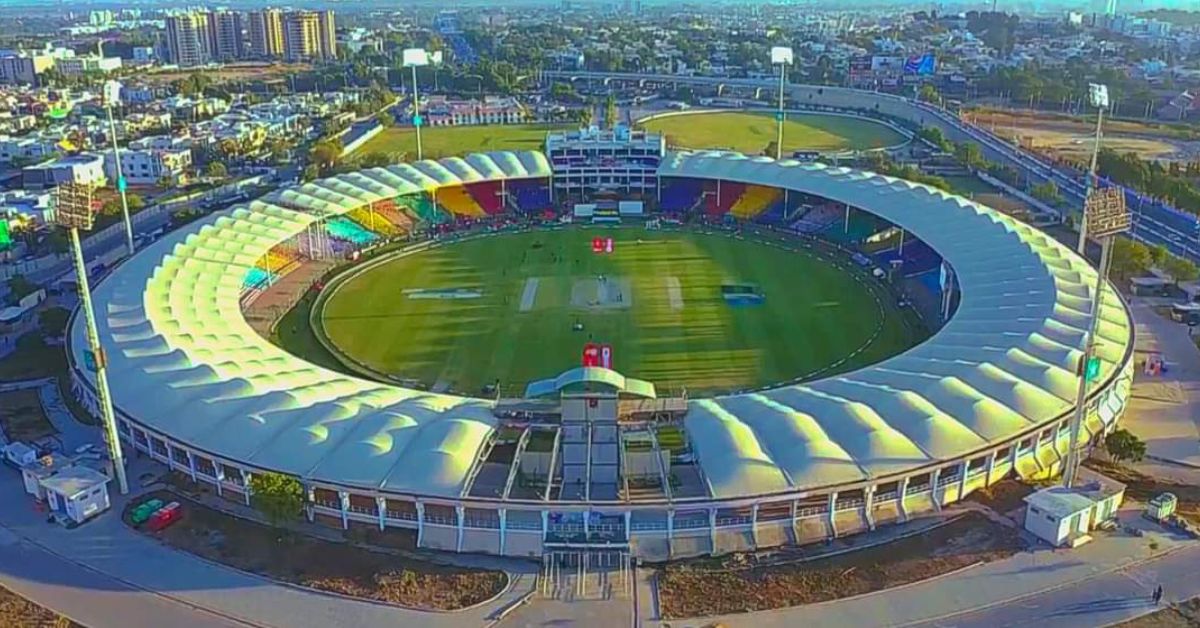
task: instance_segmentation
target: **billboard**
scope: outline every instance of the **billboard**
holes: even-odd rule
[[[933,52],[928,52],[922,55],[909,57],[905,62],[904,67],[904,74],[909,75],[927,76],[935,74],[936,68],[936,58]]]
[[[611,369],[613,352],[611,345],[589,342],[584,347],[581,363],[585,367],[600,367]]]
[[[869,56],[855,56],[850,59],[849,64],[849,74],[856,75],[866,74],[872,71],[872,58]]]
[[[0,219],[0,250],[7,249],[11,244],[11,237],[7,219]]]
[[[597,254],[612,253],[614,249],[614,240],[610,237],[596,237],[592,239],[592,251]]]

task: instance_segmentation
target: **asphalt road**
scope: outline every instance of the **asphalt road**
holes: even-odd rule
[[[0,564],[22,565],[21,570],[0,570],[0,584],[25,598],[37,601],[70,618],[86,618],[88,626],[121,626],[125,628],[160,628],[167,626],[206,628],[242,628],[252,625],[200,610],[164,595],[151,592],[63,559],[22,539],[0,526]]]

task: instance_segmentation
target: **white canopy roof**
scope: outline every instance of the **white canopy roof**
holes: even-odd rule
[[[888,475],[968,454],[1060,418],[1073,404],[1075,375],[1095,274],[1083,259],[1039,231],[971,201],[911,183],[860,171],[718,153],[670,154],[661,166],[660,175],[730,180],[807,192],[865,209],[899,225],[929,244],[953,265],[963,292],[957,313],[937,335],[905,353],[853,373],[772,390],[691,402],[684,422],[712,496],[720,498],[814,488]],[[376,200],[465,181],[549,176],[549,165],[541,153],[495,153],[367,170],[276,192],[262,200],[203,219],[167,235],[118,267],[94,292],[101,341],[107,349],[110,383],[119,411],[184,443],[222,458],[329,483],[435,496],[461,496],[476,459],[497,424],[489,402],[380,384],[320,368],[273,346],[248,326],[238,306],[243,279],[258,258],[326,213],[340,214]],[[1103,308],[1098,350],[1105,382],[1122,363],[1131,337],[1129,318],[1119,298],[1110,293]],[[71,329],[75,363],[81,365],[86,336],[82,319]]]

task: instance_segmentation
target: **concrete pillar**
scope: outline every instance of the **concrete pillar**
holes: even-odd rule
[[[185,450],[186,455],[190,474],[191,478],[194,483],[197,482],[197,474],[194,456],[190,450]]]
[[[1010,453],[1010,467],[1015,473],[1017,462],[1019,458],[1020,449],[1019,442],[1013,444]]]
[[[836,506],[838,493],[836,491],[830,493],[828,497],[828,511],[827,516],[831,539],[837,537],[836,518]]]
[[[965,459],[961,465],[958,498],[960,500],[964,498],[966,494],[968,475],[970,468],[970,459]]]
[[[387,509],[386,498],[382,496],[376,496],[375,500],[376,504],[378,521],[379,528],[381,532],[385,530],[386,526],[386,517]]]
[[[675,514],[673,510],[668,510],[667,513],[666,523],[667,537],[668,542],[672,541],[674,529],[674,514]]]
[[[586,511],[582,513],[582,529],[585,541],[590,537],[590,511]]]
[[[216,492],[218,496],[222,496],[223,490],[222,486],[225,480],[224,469],[222,464],[218,461],[214,459],[213,461],[214,465],[214,474],[217,481],[216,484]]]
[[[252,491],[251,486],[251,479],[252,475],[244,470],[239,468],[239,471],[243,481],[245,506],[251,506],[251,497]]]
[[[758,546],[758,529],[757,525],[758,521],[759,503],[752,504],[751,513],[751,527],[752,539],[756,550]]]
[[[998,451],[992,451],[988,457],[986,469],[986,484],[989,485],[992,483],[992,478],[996,463]]]
[[[310,485],[305,486],[306,500],[305,507],[306,517],[309,522],[314,521],[314,516],[313,505],[315,501],[315,487]]]
[[[457,533],[456,544],[456,551],[461,552],[464,538],[465,512],[465,507],[461,505],[456,505],[456,512]]]
[[[506,544],[507,518],[507,509],[498,509],[499,521],[499,551],[502,556],[505,552]]]
[[[1044,469],[1039,456],[1042,443],[1041,433],[1034,434],[1033,456],[1036,466],[1039,471],[1043,471]]]
[[[897,504],[899,513],[902,521],[907,521],[909,518],[905,502],[905,498],[909,483],[909,477],[904,477],[898,482],[897,489]]]
[[[548,518],[549,512],[544,509],[541,513],[542,526],[543,538],[543,542],[547,541],[548,535]]]
[[[716,524],[717,508],[710,508],[709,511],[710,537],[710,542],[712,551],[715,552],[716,546]]]
[[[631,511],[626,510],[624,514],[625,538],[628,543],[632,540],[631,521]]]
[[[941,511],[941,501],[938,483],[940,480],[941,468],[937,468],[931,473],[930,480],[931,497],[935,511]]]
[[[864,499],[863,508],[864,518],[868,524],[868,529],[873,531],[875,528],[875,522],[872,511],[874,494],[876,490],[877,486],[868,486],[863,489]]]
[[[417,546],[421,548],[423,541],[424,517],[424,503],[419,501],[416,504],[418,528],[417,535]]]
[[[348,511],[350,504],[350,496],[348,492],[344,491],[338,491],[339,501],[339,508],[343,529],[348,529]]]

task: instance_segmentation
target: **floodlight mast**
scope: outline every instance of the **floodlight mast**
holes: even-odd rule
[[[78,289],[87,332],[88,349],[92,364],[84,366],[89,368],[94,367],[98,400],[111,462],[121,495],[128,494],[128,486],[112,400],[106,376],[106,358],[100,343],[79,233],[80,228],[91,229],[93,217],[91,186],[71,182],[56,187],[53,194],[55,221],[69,232]]]
[[[784,94],[786,79],[786,67],[793,62],[793,50],[789,47],[776,46],[771,49],[771,63],[780,66],[780,77],[778,97],[777,126],[777,137],[775,159],[780,160],[782,156],[783,132],[785,118],[784,105]]]
[[[1092,106],[1097,108],[1097,122],[1085,193],[1085,203],[1084,214],[1081,216],[1077,252],[1082,255],[1085,253],[1087,234],[1086,200],[1097,186],[1097,177],[1098,155],[1100,150],[1102,138],[1102,127],[1105,109],[1109,107],[1109,93],[1106,85],[1091,83],[1089,87],[1089,101]]]
[[[1092,238],[1100,242],[1102,249],[1100,264],[1097,268],[1096,281],[1093,291],[1088,324],[1085,334],[1084,350],[1077,367],[1079,378],[1074,410],[1070,425],[1070,441],[1066,463],[1063,472],[1063,486],[1069,488],[1074,484],[1081,459],[1079,442],[1088,404],[1087,396],[1091,380],[1099,377],[1098,369],[1092,369],[1099,320],[1101,313],[1105,286],[1111,262],[1113,239],[1120,233],[1127,231],[1131,224],[1122,188],[1092,189],[1085,203],[1085,217],[1092,223],[1083,225],[1090,233]]]
[[[119,149],[118,144],[112,102],[118,98],[122,87],[121,83],[117,81],[106,81],[104,86],[103,95],[109,126],[109,136],[112,147],[116,177],[115,184],[121,199],[126,239],[126,246],[129,257],[133,255],[135,251],[132,226],[126,190],[127,182],[123,175]]]
[[[423,159],[423,154],[421,132],[423,121],[420,114],[417,78],[417,67],[440,63],[442,58],[442,51],[429,52],[423,48],[411,48],[403,50],[402,57],[402,65],[412,68],[412,81],[413,109],[412,122],[414,126],[418,160]]]

